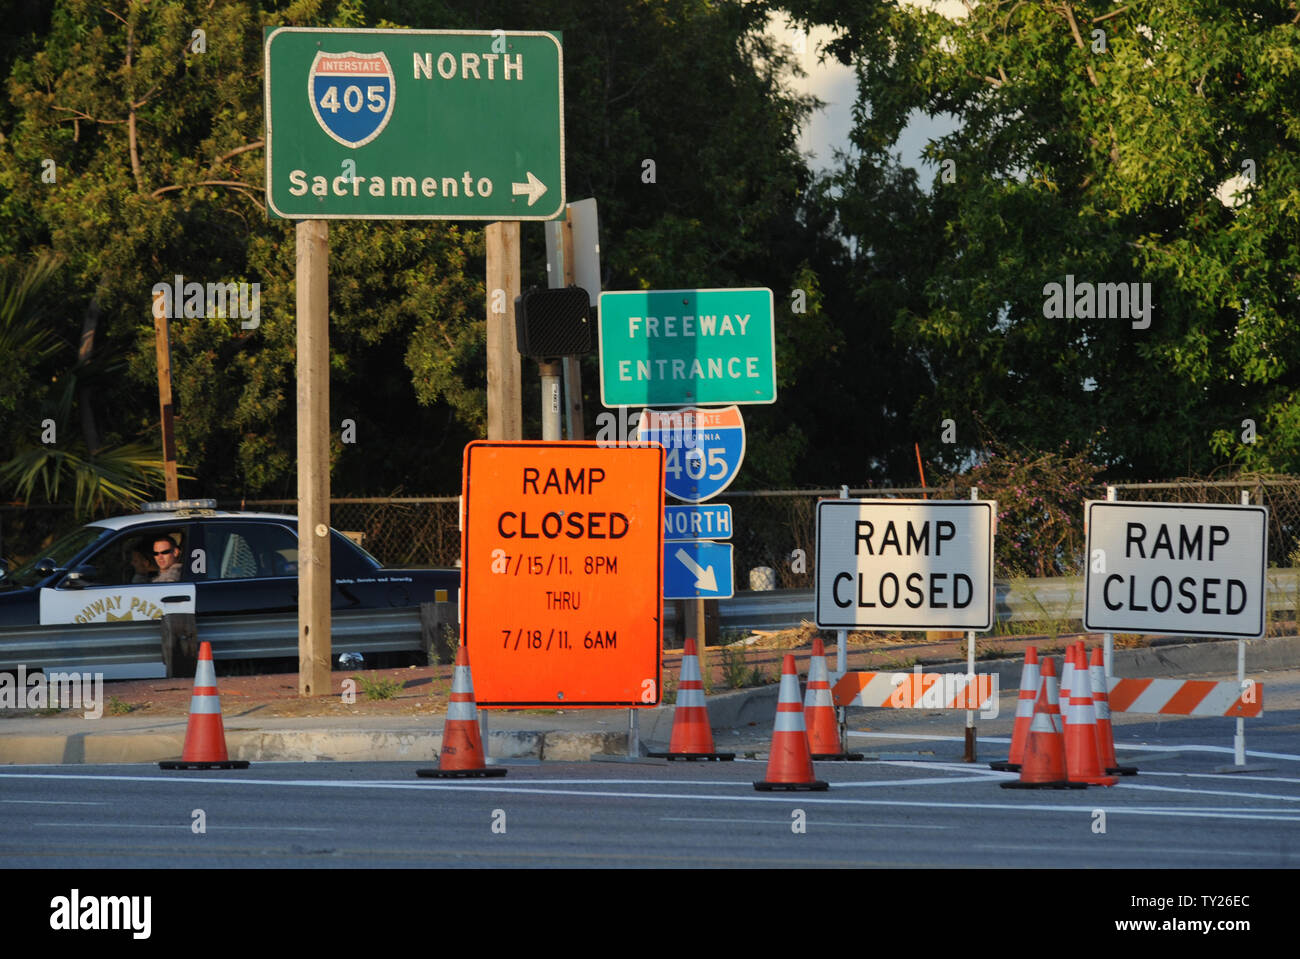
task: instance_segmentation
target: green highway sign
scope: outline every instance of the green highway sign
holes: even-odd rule
[[[382,30],[273,27],[265,30],[265,102],[268,211],[292,219],[390,219],[549,220],[560,216],[565,206],[562,49],[557,35],[545,32]]]
[[[766,288],[606,292],[599,297],[601,403],[607,407],[774,403],[776,395],[773,292]]]

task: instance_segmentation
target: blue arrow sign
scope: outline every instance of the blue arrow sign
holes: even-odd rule
[[[664,547],[664,599],[728,598],[733,595],[732,544],[707,541],[686,541],[682,542],[665,542]]]
[[[664,541],[685,541],[703,539],[730,539],[732,535],[732,517],[731,506],[727,504],[698,504],[694,505],[664,505]]]

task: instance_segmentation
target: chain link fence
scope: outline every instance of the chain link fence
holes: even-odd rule
[[[840,497],[840,490],[821,489],[801,491],[771,491],[723,494],[710,502],[730,503],[733,513],[733,558],[737,590],[750,588],[750,569],[763,568],[772,570],[772,585],[778,588],[812,589],[815,584],[816,503],[822,499]],[[1269,507],[1268,549],[1270,566],[1289,567],[1300,565],[1300,477],[1254,476],[1224,482],[1189,479],[1153,482],[1113,484],[1119,501],[1213,504],[1240,504],[1243,491],[1249,495],[1249,504]],[[971,488],[958,480],[943,486],[924,488],[848,489],[848,498],[969,499]],[[1072,526],[1065,549],[1081,559],[1085,542],[1083,503],[1071,516]],[[1084,489],[1086,499],[1106,499],[1107,485],[1101,484]],[[1005,580],[1019,573],[1003,567],[1000,560],[994,576]],[[997,489],[979,488],[979,497],[997,500]],[[1083,569],[1076,568],[1067,572],[1078,575]]]
[[[750,589],[752,570],[771,570],[753,575],[754,585],[811,590],[815,581],[816,505],[819,500],[840,497],[839,489],[728,492],[711,501],[732,506],[735,584],[737,591]],[[458,497],[342,498],[331,500],[331,526],[349,534],[385,565],[409,567],[451,567],[458,564],[460,549]],[[1288,568],[1300,562],[1300,477],[1250,476],[1224,482],[1189,479],[1155,482],[1114,484],[1119,501],[1139,501],[1236,504],[1248,492],[1250,504],[1269,506],[1269,564]],[[78,523],[70,507],[28,507],[0,505],[0,555],[13,561],[27,559]],[[968,499],[971,491],[958,480],[941,487],[917,488],[848,489],[849,498],[901,498]],[[221,500],[219,507],[294,514],[295,500]],[[1083,555],[1083,503],[1072,516],[1069,548]],[[1105,485],[1086,489],[1087,498],[1106,499]],[[979,489],[980,497],[997,499],[997,489]],[[995,572],[1000,579],[1013,575],[1014,571],[999,568]]]
[[[330,500],[330,525],[351,538],[387,566],[408,568],[419,567],[449,568],[460,564],[459,497],[433,497],[339,498]],[[297,500],[242,500],[238,501],[219,501],[219,508],[297,514]]]

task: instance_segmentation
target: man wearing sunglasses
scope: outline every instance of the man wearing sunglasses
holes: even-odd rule
[[[159,571],[152,581],[156,583],[179,582],[183,568],[178,547],[170,537],[164,535],[156,538],[153,543],[152,550],[153,557]]]

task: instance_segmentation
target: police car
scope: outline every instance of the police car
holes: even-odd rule
[[[166,613],[190,613],[200,617],[288,612],[297,610],[298,584],[297,518],[291,515],[217,510],[213,499],[144,504],[139,514],[99,520],[68,533],[33,560],[10,569],[0,560],[0,627],[100,623],[157,619]],[[333,610],[407,608],[425,602],[456,601],[461,577],[456,569],[389,569],[338,531],[330,530]]]

